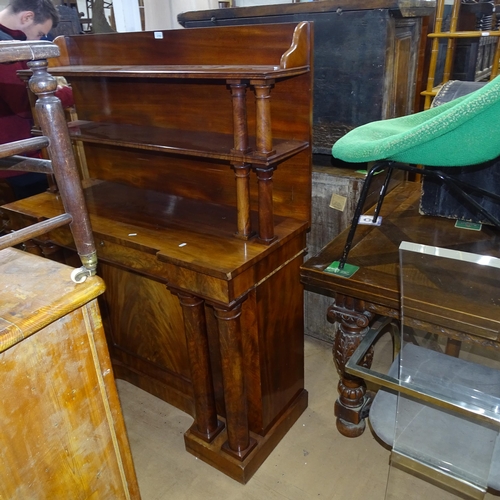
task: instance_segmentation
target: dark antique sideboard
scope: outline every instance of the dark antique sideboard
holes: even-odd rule
[[[86,165],[85,193],[100,262],[98,272],[107,283],[101,306],[115,374],[193,415],[194,423],[184,436],[187,450],[242,483],[248,480],[308,405],[304,387],[303,292],[299,277],[311,215],[312,24],[303,23],[59,37],[56,41],[62,54],[50,73],[66,77],[73,87],[78,120],[70,124],[70,136],[83,148]],[[49,192],[2,207],[14,227],[20,227],[61,212],[59,196]],[[67,248],[74,247],[69,230],[53,230],[47,241],[39,242],[45,251],[55,244]]]
[[[414,103],[417,86],[417,69],[422,55],[421,40],[422,17],[434,13],[435,0],[322,0],[322,1],[220,9],[188,12],[179,15],[178,20],[185,28],[208,26],[250,25],[255,24],[308,21],[314,23],[314,101],[313,124],[313,153],[330,155],[332,144],[351,129],[368,122],[390,117],[406,115],[414,111]]]

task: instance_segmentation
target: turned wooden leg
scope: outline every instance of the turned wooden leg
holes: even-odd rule
[[[47,148],[62,199],[65,211],[71,215],[72,219],[70,225],[76,248],[83,265],[94,274],[97,266],[97,256],[90,221],[75,159],[64,112],[60,100],[54,95],[57,85],[56,79],[46,73],[48,64],[46,60],[36,60],[27,63],[33,74],[29,81],[30,90],[38,96],[35,106],[36,115],[42,134],[51,139]]]
[[[363,380],[346,373],[345,366],[364,336],[368,331],[370,322],[374,315],[366,310],[363,301],[337,294],[335,301],[328,309],[327,317],[330,322],[339,322],[334,342],[333,353],[334,362],[340,378],[338,386],[339,397],[335,404],[335,415],[337,419],[337,427],[340,433],[348,437],[357,437],[364,432],[365,426],[363,410],[367,410],[371,402],[366,392],[366,386]],[[371,348],[362,362],[362,366],[370,369],[373,357],[373,349]]]
[[[204,301],[197,297],[180,291],[172,290],[178,296],[183,312],[185,332],[195,401],[195,409],[196,415],[195,422],[191,430],[194,434],[207,442],[211,442],[217,436],[224,426],[217,418],[214,390],[209,355],[209,350],[204,305]]]
[[[459,357],[461,348],[462,342],[456,339],[450,338],[447,341],[445,352],[448,355],[455,357]]]
[[[256,441],[249,434],[247,403],[243,369],[243,358],[240,323],[241,305],[228,310],[215,306],[215,314],[218,321],[219,331],[225,406],[226,412],[227,442],[223,445],[222,450],[242,461],[256,445]]]

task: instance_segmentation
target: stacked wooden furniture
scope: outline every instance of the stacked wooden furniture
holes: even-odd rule
[[[312,24],[290,24],[64,37],[56,40],[63,54],[51,71],[67,78],[73,88],[79,121],[70,124],[70,135],[84,146],[89,177],[85,191],[100,261],[100,273],[107,285],[102,306],[115,374],[191,414],[196,420],[185,436],[187,450],[241,482],[247,481],[307,406],[303,367],[303,291],[298,277],[310,224],[312,80],[311,65]],[[3,207],[15,227],[60,212],[60,203],[56,195],[47,193]],[[49,241],[71,249],[72,237],[65,229],[51,232]]]
[[[424,109],[429,109],[441,86],[451,79],[460,79],[474,81],[492,80],[498,75],[500,56],[500,32],[496,19],[493,27],[493,17],[495,10],[494,2],[479,2],[475,5],[468,5],[460,0],[453,0],[450,15],[450,24],[447,31],[444,27],[445,10],[447,2],[443,0],[437,0],[434,24],[434,31],[427,35],[432,41],[426,89],[421,93],[425,98]],[[445,57],[440,62],[440,40],[446,40]],[[471,25],[471,21],[467,14],[472,14],[475,10],[478,22],[477,26]],[[461,73],[457,69],[466,67],[469,66],[469,70]],[[464,6],[464,16],[460,16],[462,2]],[[480,45],[481,47],[482,57],[478,58]],[[484,19],[481,23],[481,12],[484,12]],[[457,48],[461,49],[455,54]],[[462,46],[458,45],[462,41]],[[440,78],[435,75],[439,74]]]
[[[0,416],[3,426],[0,438],[0,468],[2,472],[0,499],[92,498],[138,499],[139,492],[96,298],[105,291],[103,281],[95,275],[95,249],[61,103],[54,95],[56,80],[47,73],[47,58],[59,56],[59,48],[48,42],[0,42],[0,62],[28,60],[33,72],[29,87],[38,95],[36,109],[43,136],[0,145],[0,168],[54,173],[61,188],[60,194],[66,208],[57,216],[0,237],[0,287],[2,294],[0,305],[0,372],[2,379],[0,394]],[[31,237],[39,237],[46,232],[70,224],[84,268],[76,269],[9,247]],[[51,160],[20,156],[40,147],[47,147]]]
[[[249,25],[306,21],[314,23],[314,74],[313,153],[331,158],[331,146],[341,137],[353,128],[377,120],[414,113],[415,88],[420,88],[417,82],[422,26],[422,19],[434,13],[435,1],[402,0],[323,0],[314,2],[285,3],[185,12],[178,15],[178,22],[186,28],[214,26]]]

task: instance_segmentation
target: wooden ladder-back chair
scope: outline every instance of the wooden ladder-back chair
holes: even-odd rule
[[[18,245],[28,240],[39,236],[66,224],[70,225],[76,248],[82,263],[82,267],[74,270],[71,277],[74,281],[79,282],[96,273],[97,257],[89,218],[64,114],[60,100],[54,94],[57,88],[57,80],[47,72],[47,58],[58,57],[60,53],[59,47],[49,41],[1,41],[0,46],[0,63],[19,61],[28,61],[28,65],[33,73],[29,81],[29,87],[37,97],[35,111],[42,135],[22,140],[0,145],[0,169],[50,174],[54,175],[65,211],[65,213],[0,237],[0,250],[12,246]],[[50,160],[21,156],[26,152],[39,150],[46,147]]]

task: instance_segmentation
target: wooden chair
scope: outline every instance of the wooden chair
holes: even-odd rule
[[[97,257],[92,232],[63,109],[59,100],[54,96],[57,86],[56,80],[47,71],[47,58],[56,57],[60,54],[59,48],[51,42],[45,41],[28,42],[6,41],[0,43],[0,63],[26,60],[33,74],[29,81],[30,90],[38,97],[35,107],[39,124],[43,135],[0,145],[0,168],[6,170],[14,170],[26,172],[36,172],[54,175],[65,210],[63,214],[0,237],[0,250],[39,236],[69,223],[75,242],[76,248],[82,262],[82,267],[73,271],[72,279],[79,282],[96,273]],[[46,147],[50,160],[20,156],[29,151],[35,151]]]

